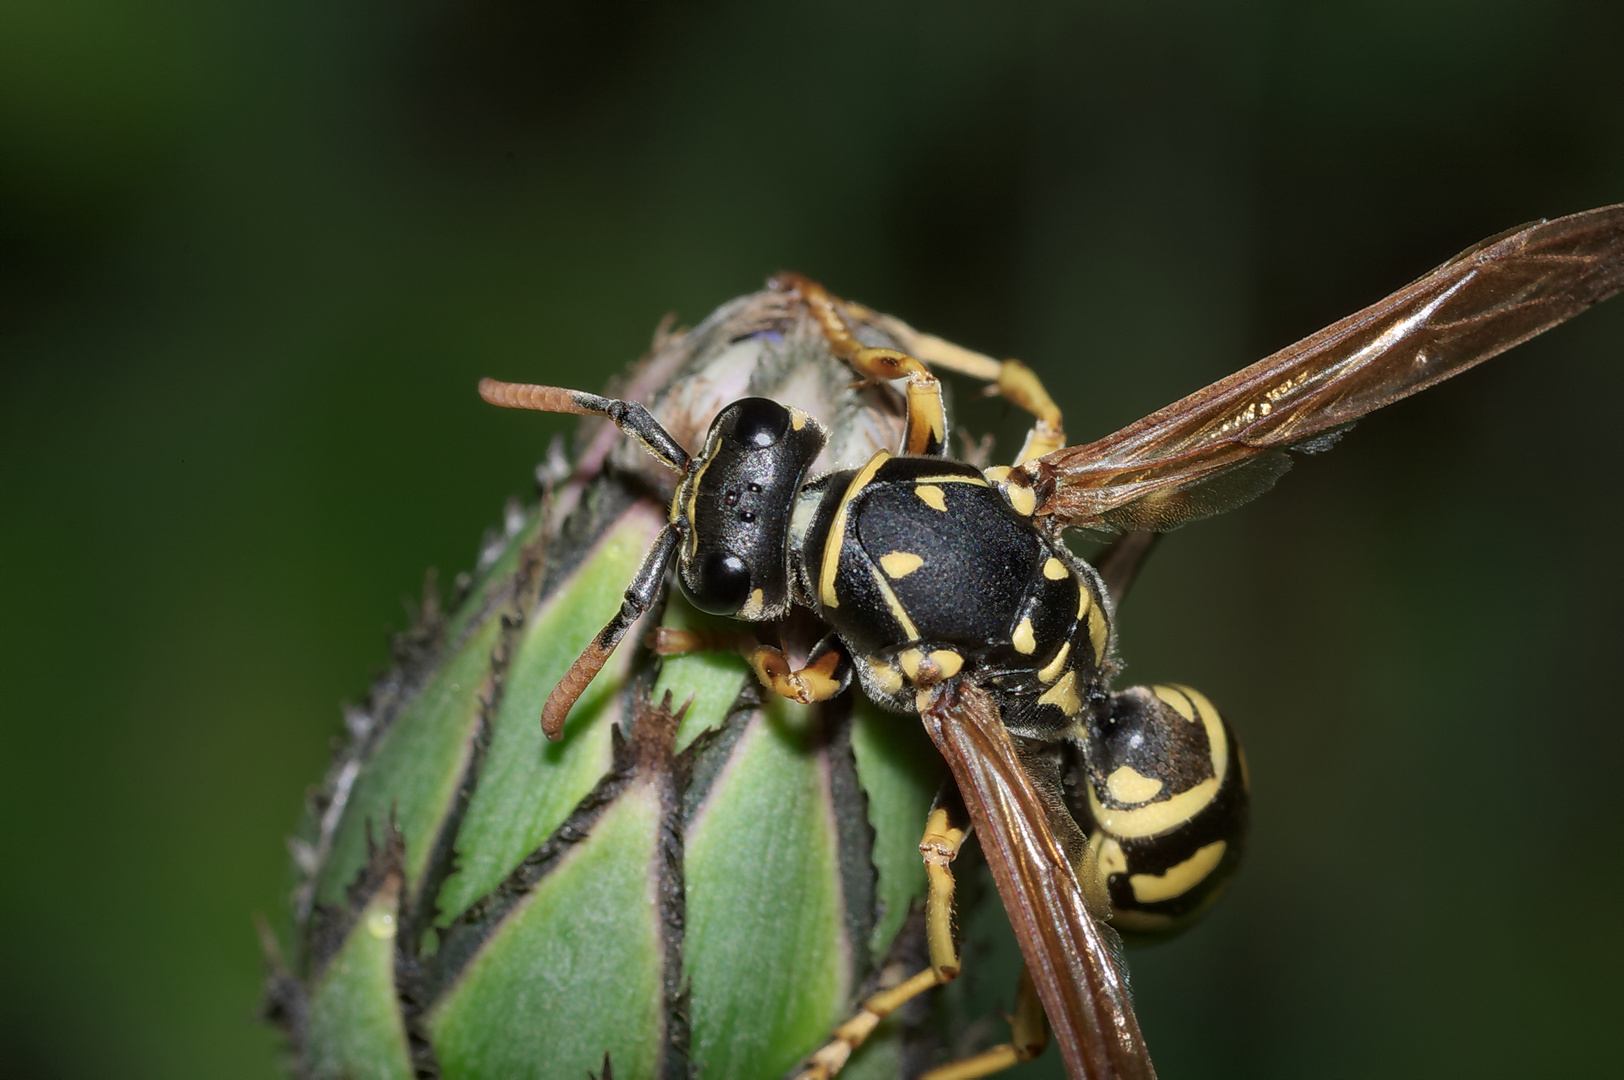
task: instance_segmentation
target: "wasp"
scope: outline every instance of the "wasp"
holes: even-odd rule
[[[1246,763],[1232,727],[1202,694],[1182,685],[1115,689],[1114,607],[1155,534],[1240,505],[1271,487],[1298,453],[1324,449],[1360,417],[1484,361],[1624,289],[1624,204],[1522,226],[1476,245],[1383,300],[1104,438],[1067,446],[1061,411],[1030,368],[964,351],[786,273],[771,284],[808,308],[833,352],[865,382],[901,384],[908,408],[900,447],[876,452],[862,467],[810,475],[828,436],[817,418],[768,398],[742,398],[718,411],[698,452],[690,453],[639,404],[561,388],[483,380],[479,393],[494,405],[606,417],[680,477],[663,527],[612,618],[550,694],[541,717],[548,738],[559,738],[568,712],[633,625],[657,604],[671,575],[696,608],[753,624],[813,623],[822,634],[799,654],[741,634],[735,637],[764,689],[804,703],[831,699],[856,682],[879,706],[920,719],[952,775],[928,817],[920,847],[927,869],[926,929],[930,966],[867,998],[803,1067],[805,1080],[832,1077],[881,1020],[912,998],[954,978],[961,967],[953,930],[953,861],[972,830],[978,837],[1026,961],[1007,1043],[928,1074],[942,1079],[982,1077],[1039,1054],[1053,1036],[1074,1079],[1155,1076],[1130,1000],[1118,934],[1161,935],[1183,927],[1214,899],[1239,862],[1248,813]],[[951,458],[942,384],[932,367],[977,378],[1034,417],[1030,433],[1012,464],[983,468]],[[1073,529],[1120,537],[1093,565],[1071,553],[1062,534]],[[667,654],[718,645],[717,636],[660,630],[656,650]],[[877,330],[909,351],[864,344]]]

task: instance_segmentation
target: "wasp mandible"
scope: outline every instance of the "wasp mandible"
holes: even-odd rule
[[[738,399],[717,412],[699,452],[691,454],[640,405],[575,390],[483,380],[479,392],[495,405],[607,417],[680,477],[666,523],[611,620],[576,661],[544,705],[543,730],[557,739],[570,709],[635,622],[658,602],[670,572],[698,609],[752,623],[781,623],[799,608],[825,631],[801,660],[749,636],[740,645],[764,688],[802,703],[834,698],[855,680],[878,705],[919,716],[953,775],[925,824],[929,968],[869,998],[806,1063],[803,1078],[831,1077],[882,1019],[912,997],[954,978],[961,966],[952,929],[953,860],[971,829],[978,835],[1026,961],[1009,1042],[928,1075],[983,1077],[1041,1052],[1052,1032],[1073,1078],[1148,1077],[1155,1075],[1129,999],[1116,930],[1162,934],[1189,922],[1217,893],[1238,862],[1247,816],[1245,765],[1233,731],[1209,701],[1189,687],[1162,686],[1114,691],[1114,601],[1146,547],[1141,538],[1237,506],[1267,490],[1290,465],[1289,452],[1323,449],[1359,417],[1462,371],[1567,319],[1624,287],[1624,204],[1524,226],[1480,243],[1378,303],[1096,442],[1067,447],[1061,412],[1030,368],[964,351],[834,295],[804,276],[781,274],[772,285],[808,307],[834,352],[864,381],[903,383],[908,408],[898,452],[879,450],[862,467],[809,476],[827,435],[815,416],[764,397]],[[950,458],[942,387],[931,366],[982,379],[1035,419],[1013,464],[983,469]],[[1072,554],[1061,534],[1071,528],[1125,536],[1095,567]],[[668,654],[707,643],[664,631],[657,648]],[[879,329],[909,351],[864,344],[867,329]],[[1066,801],[1066,775],[1074,775],[1082,798]]]

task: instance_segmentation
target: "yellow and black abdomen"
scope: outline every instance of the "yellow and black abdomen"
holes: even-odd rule
[[[913,688],[963,673],[997,696],[1006,724],[1018,735],[1053,738],[1077,723],[1086,704],[1099,695],[1101,661],[1109,639],[1109,616],[1101,602],[1097,576],[1033,526],[1030,502],[1012,497],[972,466],[936,458],[891,456],[881,452],[862,469],[827,477],[816,517],[802,540],[801,562],[815,611],[845,642],[866,691],[880,703],[906,712],[914,709]]]
[[[1240,861],[1248,815],[1248,792],[1245,763],[1232,729],[1207,698],[1186,686],[1136,687],[1112,694],[1105,708],[1088,719],[1085,736],[1072,742],[1074,785],[1067,796],[1074,816],[1089,835],[1093,868],[1107,893],[1115,927],[1133,936],[1165,936],[1187,926],[1217,897]]]

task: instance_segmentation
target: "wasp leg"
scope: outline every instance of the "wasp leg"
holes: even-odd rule
[[[944,787],[930,813],[919,847],[927,872],[926,927],[928,951],[931,963],[930,971],[938,984],[945,984],[957,976],[961,966],[953,930],[955,881],[950,867],[969,832],[969,816],[955,787]]]
[[[1049,1031],[1046,1017],[1029,971],[1023,967],[1016,994],[1015,1011],[1010,1017],[1011,1041],[967,1058],[928,1071],[920,1076],[920,1080],[976,1080],[1038,1057],[1049,1044]]]
[[[807,1067],[796,1075],[796,1080],[827,1080],[837,1074],[856,1050],[885,1018],[914,998],[955,978],[961,967],[952,928],[954,881],[950,867],[969,831],[969,818],[955,788],[944,788],[930,814],[919,848],[927,869],[926,931],[931,966],[889,989],[877,993],[864,1000],[853,1017],[836,1028],[828,1042],[810,1057]]]
[[[923,360],[939,368],[965,375],[991,384],[987,392],[996,393],[1033,416],[1035,421],[1014,464],[1019,465],[1063,447],[1065,438],[1062,413],[1036,373],[1022,362],[1012,359],[998,361],[915,331],[911,340],[904,338]]]
[[[889,381],[906,377],[907,422],[901,453],[941,457],[946,451],[946,419],[940,382],[920,360],[898,350],[865,346],[853,335],[842,311],[847,305],[833,296],[820,284],[797,274],[780,274],[772,283],[775,288],[796,290],[817,321],[834,354],[847,363],[866,381]]]
[[[846,689],[852,677],[852,663],[838,639],[832,634],[825,636],[812,650],[804,667],[792,669],[782,649],[757,643],[747,654],[749,662],[762,685],[774,693],[804,704],[831,699]]]
[[[1035,372],[1017,360],[1006,360],[1001,365],[996,385],[1001,395],[1033,415],[1036,419],[1015,461],[1017,466],[1062,448],[1066,442],[1061,412]]]
[[[1036,418],[1014,464],[1019,465],[1063,447],[1066,443],[1061,411],[1034,371],[1022,362],[1012,359],[997,361],[927,335],[916,335],[913,343],[924,362],[992,384],[987,393],[997,393]]]
[[[852,663],[834,634],[826,635],[812,650],[805,665],[793,670],[781,649],[760,643],[752,632],[726,629],[681,629],[661,627],[647,635],[647,643],[658,656],[670,656],[701,652],[738,652],[745,656],[763,686],[774,693],[805,704],[829,699],[839,694],[849,685],[852,674]]]
[[[945,407],[940,381],[918,359],[896,350],[864,347],[846,359],[856,371],[878,382],[906,377],[907,422],[901,453],[917,455],[944,456],[947,447]]]
[[[716,628],[693,628],[683,629],[661,626],[646,636],[645,643],[657,656],[673,656],[710,652],[736,652],[748,656],[760,644],[754,633],[747,630]]]
[[[1000,361],[917,330],[896,319],[850,301],[837,300],[819,285],[800,275],[785,274],[775,282],[781,288],[796,288],[823,324],[826,334],[837,332],[852,340],[846,319],[876,327],[904,345],[910,354],[924,363],[992,384],[991,389],[1037,418],[1015,464],[1021,464],[1066,445],[1061,411],[1034,372],[1021,362],[1013,359]]]
[[[925,363],[990,383],[996,392],[1036,418],[1015,463],[1019,465],[1065,446],[1062,413],[1034,371],[1016,359],[999,361],[916,330],[899,321],[852,302],[837,299],[817,283],[797,274],[783,274],[774,280],[774,287],[797,290],[820,324],[835,353],[870,378],[896,378],[909,375],[909,453],[938,452],[914,450],[916,394],[912,370],[870,371],[856,355],[859,351],[906,359],[924,370]],[[851,333],[847,318],[882,329],[909,349],[913,355],[882,349],[865,349]],[[927,395],[940,409],[940,390],[927,391],[922,385],[918,393],[920,411],[928,410]]]

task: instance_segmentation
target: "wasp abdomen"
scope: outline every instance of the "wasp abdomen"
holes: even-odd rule
[[[1112,695],[1107,708],[1086,723],[1072,811],[1090,832],[1090,849],[1109,896],[1115,927],[1135,935],[1166,935],[1187,926],[1217,896],[1239,862],[1247,820],[1247,784],[1244,760],[1232,730],[1209,700],[1196,691],[1180,686],[1135,687]]]

